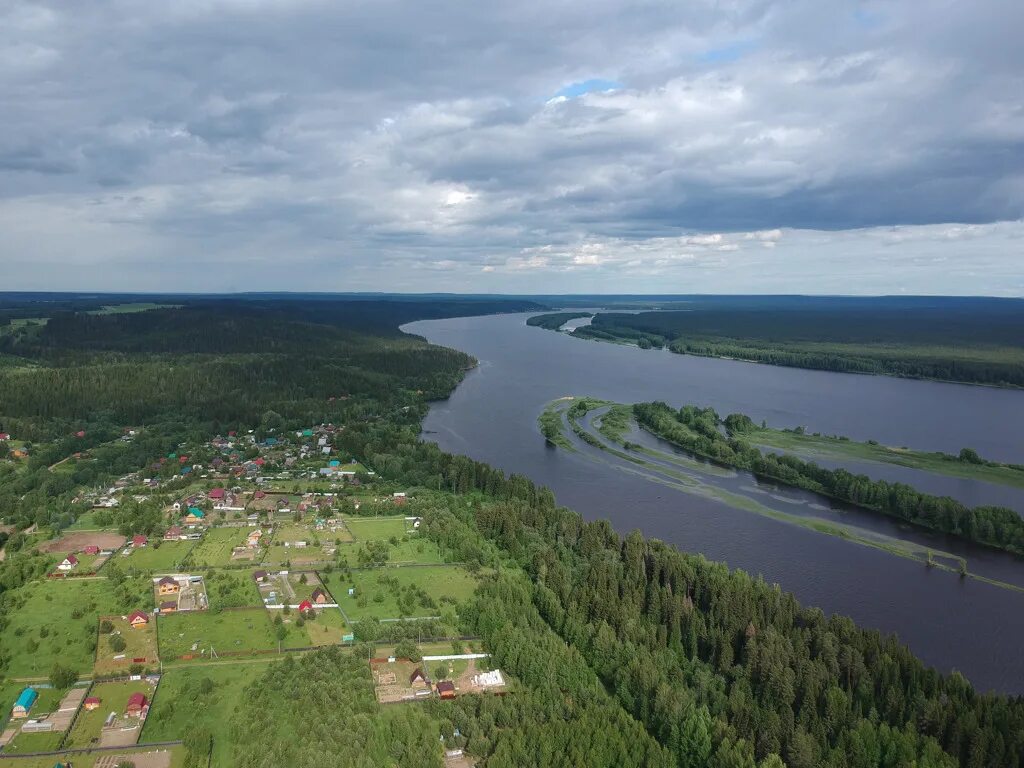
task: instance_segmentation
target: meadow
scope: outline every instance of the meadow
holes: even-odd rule
[[[248,533],[250,529],[246,527],[222,527],[209,529],[200,541],[190,553],[189,563],[198,566],[220,566],[232,564],[232,551],[234,547],[245,545]]]
[[[462,567],[451,565],[388,568],[354,571],[348,577],[339,572],[322,575],[328,587],[351,622],[370,618],[391,619],[439,616],[453,603],[462,603],[471,596],[477,585],[477,579]],[[350,596],[347,591],[354,586],[355,594]]]
[[[137,607],[149,608],[148,584],[142,580],[125,582],[118,597],[107,579],[85,580],[70,579],[34,582],[21,589],[5,614],[6,622],[0,630],[0,646],[8,660],[3,670],[6,675],[17,677],[46,677],[56,661],[81,673],[91,672],[99,615],[121,615]]]
[[[118,557],[117,562],[127,568],[133,568],[141,572],[151,573],[178,570],[196,544],[194,541],[179,541],[160,541],[158,547],[154,541],[144,547],[133,549],[127,557]]]
[[[278,649],[278,645],[268,613],[264,608],[254,608],[249,610],[199,611],[177,613],[159,617],[159,646],[161,659],[166,662],[184,656],[193,656],[197,659],[211,659],[214,655],[237,654]]]
[[[98,639],[94,672],[98,675],[111,675],[117,673],[127,673],[137,658],[144,658],[146,662],[140,662],[150,668],[154,667],[158,659],[157,652],[156,620],[152,617],[147,625],[135,628],[119,616],[110,616],[100,618],[101,627],[104,620],[109,621],[113,627],[113,631],[106,635],[101,630]],[[121,651],[115,651],[112,646],[112,639],[119,637],[127,644]]]

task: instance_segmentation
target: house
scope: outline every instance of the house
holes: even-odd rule
[[[417,667],[411,674],[409,678],[409,684],[412,686],[418,683],[425,685],[430,684],[421,667]]]
[[[100,548],[96,545],[89,545],[83,548],[83,553],[87,555],[96,555],[100,553]]]
[[[125,710],[125,715],[131,717],[143,717],[148,707],[148,702],[146,696],[140,692],[135,692],[130,695]]]
[[[160,603],[159,608],[160,613],[169,613],[176,612],[178,607],[176,601],[170,600],[172,601],[164,601]]]
[[[10,439],[10,435],[8,433],[4,432],[0,432],[0,441],[7,441]]]
[[[456,697],[454,682],[450,681],[441,681],[437,683],[436,688],[437,692],[442,699],[451,699]]]
[[[57,566],[59,570],[67,572],[72,570],[78,566],[79,562],[76,556],[72,554],[70,554]]]
[[[308,599],[302,601],[298,607],[299,614],[303,614],[313,610],[313,604]]]
[[[318,587],[313,590],[310,600],[311,599],[313,603],[320,604],[324,604],[328,602],[328,598],[326,592],[322,588]]]
[[[147,614],[141,610],[137,610],[128,615],[128,621],[134,629],[144,627],[150,622]]]
[[[83,704],[84,708],[88,711],[92,711],[96,710],[100,706],[102,702],[100,698],[94,696],[90,696],[85,699]]]
[[[169,541],[181,539],[182,530],[179,526],[173,525],[168,528],[163,537],[165,541]]]
[[[265,582],[268,576],[267,571],[261,570],[256,570],[253,574],[254,580],[259,583]]]
[[[25,687],[17,699],[12,710],[11,718],[26,718],[31,708],[38,697],[37,691],[30,687]]]
[[[261,490],[257,490],[253,495],[253,500],[261,500],[265,498],[267,494]]]
[[[75,436],[78,438],[84,438],[86,434],[85,431],[78,431]]]
[[[180,590],[180,586],[177,581],[177,580],[169,576],[163,577],[157,582],[158,594],[162,596],[165,595],[178,594]]]
[[[203,523],[205,516],[205,512],[197,507],[190,507],[187,514],[184,519],[185,524],[194,524]]]
[[[260,545],[260,541],[263,535],[262,530],[256,529],[249,533],[247,539],[247,546],[250,548],[258,548]]]
[[[214,500],[220,500],[224,499],[225,495],[225,490],[222,488],[215,488],[210,490],[207,495],[209,499]]]
[[[148,539],[145,535],[137,534],[132,537],[132,547],[136,548],[143,547],[148,543]]]

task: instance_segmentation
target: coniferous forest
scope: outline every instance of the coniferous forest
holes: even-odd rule
[[[923,664],[896,639],[801,604],[778,586],[638,534],[622,533],[560,506],[549,490],[419,440],[428,400],[448,396],[474,360],[397,331],[399,323],[482,310],[437,302],[193,302],[180,298],[179,306],[124,314],[88,314],[88,307],[61,307],[44,322],[0,326],[0,424],[32,448],[25,463],[0,462],[0,515],[6,525],[7,558],[0,562],[0,633],[53,560],[24,544],[30,525],[64,530],[78,519],[77,490],[144,467],[184,442],[251,428],[257,437],[327,422],[340,425],[339,449],[361,458],[393,487],[419,489],[424,536],[479,575],[479,584],[459,618],[461,631],[476,636],[517,686],[505,696],[478,695],[385,707],[377,702],[366,661],[376,639],[361,634],[354,645],[294,654],[269,666],[236,699],[218,705],[234,766],[441,766],[440,741],[464,749],[479,766],[711,766],[715,768],[1024,767],[1024,699],[979,693],[958,673],[943,675]],[[673,419],[698,436],[708,413],[678,413],[659,405],[636,411],[641,420]],[[158,531],[159,522],[142,503],[117,510],[125,532]],[[186,741],[188,766],[207,765],[212,736],[200,722]],[[976,537],[1021,546],[1020,533],[975,516]],[[794,472],[841,495],[841,482],[783,462],[770,472]],[[882,504],[921,506],[903,490],[860,489]],[[53,464],[86,450],[95,460],[71,473],[54,473]],[[957,512],[939,509],[929,516],[964,526]],[[145,428],[138,441],[116,441],[127,427]],[[0,683],[11,658],[0,648]],[[494,301],[485,311],[523,308]],[[39,307],[11,309],[23,318]]]

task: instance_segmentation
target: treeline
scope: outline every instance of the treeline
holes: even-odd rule
[[[531,326],[538,327],[549,330],[558,330],[566,323],[572,320],[582,318],[593,317],[592,313],[586,312],[561,312],[533,316],[526,319],[526,325]]]
[[[842,469],[827,469],[794,456],[764,452],[742,439],[743,433],[754,426],[748,417],[733,413],[723,421],[713,409],[686,406],[677,411],[663,402],[636,404],[633,410],[638,423],[653,433],[691,452],[792,486],[827,495],[839,500],[884,513],[917,525],[1018,554],[1024,554],[1024,520],[1014,511],[1003,507],[985,506],[971,508],[950,497],[938,497],[923,493],[908,485],[877,480]]]
[[[490,544],[528,571],[532,584],[521,587],[549,626],[597,673],[620,707],[640,721],[680,766],[740,767],[788,765],[792,767],[986,766],[1012,768],[1024,765],[1024,701],[976,693],[957,672],[945,677],[926,667],[893,637],[857,628],[849,619],[804,608],[778,587],[633,533],[621,538],[603,521],[586,523],[573,512],[524,499],[499,503],[453,504],[449,511],[428,515],[425,529],[454,549],[463,546],[486,556]],[[479,614],[473,619],[501,666],[531,682],[552,679],[567,700],[580,701],[572,674],[550,667],[522,630],[532,613],[515,589],[491,586],[478,592]],[[521,765],[534,765],[528,741],[518,756]],[[593,754],[587,765],[620,764]],[[508,616],[494,625],[482,618],[496,612]]]
[[[581,338],[635,343],[642,348],[667,348],[676,353],[729,358],[786,366],[855,373],[878,374],[1024,387],[1024,309],[1019,303],[990,305],[981,303],[949,310],[928,306],[895,309],[875,306],[788,308],[643,312],[638,314],[598,313],[590,324],[573,332]]]

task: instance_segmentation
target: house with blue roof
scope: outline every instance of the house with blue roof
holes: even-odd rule
[[[26,718],[31,708],[38,697],[38,692],[34,689],[30,687],[26,687],[21,693],[15,703],[12,712],[12,718]]]

